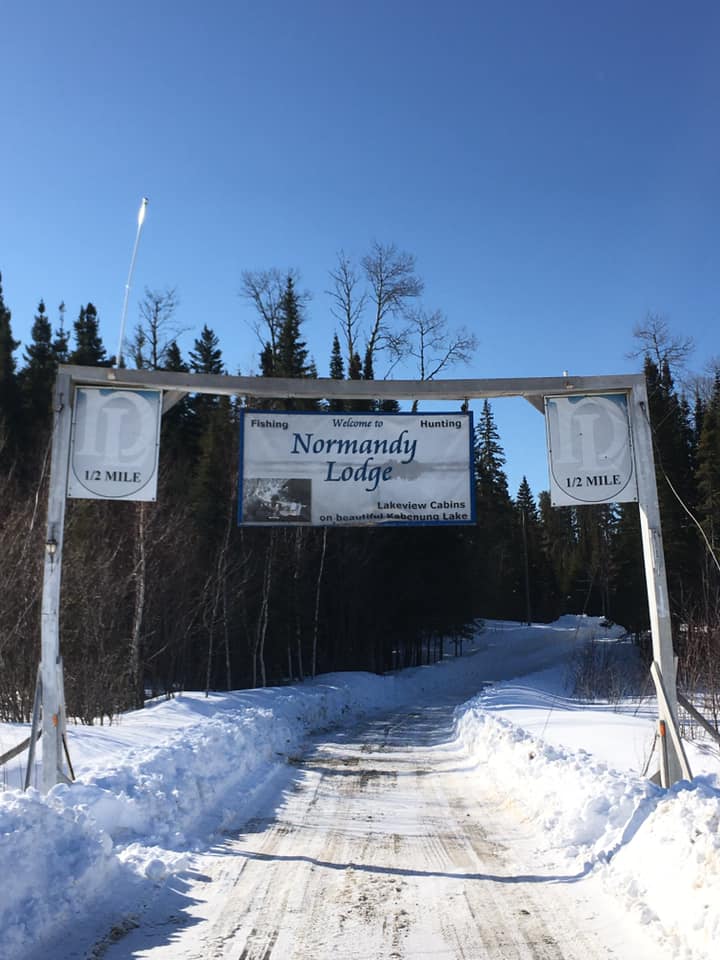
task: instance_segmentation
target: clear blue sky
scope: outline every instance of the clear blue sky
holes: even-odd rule
[[[205,322],[219,335],[229,372],[255,372],[258,346],[247,325],[252,313],[239,296],[242,270],[295,267],[313,296],[304,332],[321,375],[326,375],[333,325],[325,289],[339,249],[359,259],[375,239],[414,253],[426,286],[423,303],[476,332],[480,343],[474,362],[449,376],[512,377],[620,373],[639,369],[628,357],[634,325],[651,311],[665,315],[674,331],[696,338],[695,367],[718,354],[720,191],[720,5],[709,0],[680,4],[664,0],[524,2],[285,0],[146,0],[117,3],[4,0],[0,35],[0,270],[15,335],[26,343],[38,301],[44,297],[53,323],[64,300],[69,325],[89,299],[97,305],[106,348],[114,354],[140,198],[150,197],[127,318],[131,330],[143,288],[177,287],[185,353]],[[513,494],[524,473],[536,494],[547,485],[542,417],[521,400],[494,403]]]

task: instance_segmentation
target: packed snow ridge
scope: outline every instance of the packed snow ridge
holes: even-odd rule
[[[273,773],[301,752],[310,734],[400,705],[456,701],[454,736],[467,752],[480,790],[485,782],[509,794],[537,828],[537,843],[548,863],[577,874],[599,874],[619,902],[677,957],[711,960],[720,939],[720,758],[705,744],[688,744],[695,779],[662,790],[641,774],[653,766],[654,701],[628,698],[613,704],[584,704],[566,695],[568,664],[584,642],[595,640],[629,648],[618,628],[607,629],[594,617],[565,617],[550,625],[480,624],[463,657],[383,676],[360,673],[331,674],[295,686],[210,695],[186,693],[123,716],[108,727],[70,727],[69,743],[77,780],[72,786],[58,785],[45,797],[34,789],[22,793],[22,758],[3,770],[5,790],[0,795],[0,870],[4,879],[0,896],[0,959],[24,960],[47,955],[42,947],[64,935],[93,937],[129,921],[158,886],[191,869],[194,854],[203,851],[229,826],[236,827],[253,813],[272,784]],[[28,736],[25,726],[0,724],[0,753]]]

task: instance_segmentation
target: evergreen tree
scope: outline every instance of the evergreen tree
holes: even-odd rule
[[[265,344],[260,354],[260,363],[261,375],[265,377],[271,377],[275,376],[275,354],[271,344],[268,340]]]
[[[274,353],[268,341],[261,355],[261,367],[263,374],[281,378],[316,378],[317,372],[309,356],[307,346],[301,335],[301,326],[304,321],[301,301],[296,292],[293,276],[289,274],[279,304],[279,318],[280,324]],[[295,399],[271,400],[269,406],[290,409],[315,410],[319,407],[318,401],[314,399]]]
[[[536,620],[553,620],[557,615],[560,600],[551,568],[544,555],[542,548],[542,533],[538,508],[527,479],[523,476],[515,501],[517,554],[521,562],[521,575],[516,581],[517,618],[531,621]]]
[[[552,507],[550,493],[543,490],[539,495],[538,501],[541,529],[541,541],[543,552],[553,572],[554,579],[558,589],[558,608],[560,613],[569,613],[576,612],[576,604],[573,593],[578,572],[577,532],[575,522],[577,511],[570,507]]]
[[[199,437],[195,427],[194,398],[185,395],[164,413],[161,422],[161,434],[160,457],[168,495],[183,501],[187,499],[188,489],[188,479],[193,469],[194,457],[198,455]],[[165,352],[164,369],[174,372],[188,372],[188,366],[183,359],[176,341],[171,341]]]
[[[345,375],[344,368],[344,363],[339,339],[337,333],[335,333],[333,339],[332,349],[329,370],[330,378],[337,380],[343,380]]]
[[[337,333],[335,333],[333,339],[332,349],[329,368],[330,378],[335,380],[342,381],[345,375],[344,364],[340,342]],[[335,412],[341,412],[345,410],[346,406],[344,401],[340,398],[334,397],[330,399],[328,406],[330,411]]]
[[[611,504],[584,505],[575,509],[575,525],[577,533],[576,560],[576,580],[573,588],[575,612],[610,617],[613,613],[610,598],[613,567],[611,553],[617,519],[617,508]]]
[[[506,475],[504,471],[505,457],[489,401],[484,399],[482,411],[474,432],[474,457],[475,479],[478,492],[481,497],[494,496],[502,500],[510,501]]]
[[[348,368],[348,379],[353,380],[359,380],[363,379],[362,370],[362,362],[358,353],[354,353],[351,358]]]
[[[692,420],[693,426],[693,449],[697,458],[698,451],[701,437],[704,417],[706,409],[706,404],[699,390],[697,390],[695,397]],[[697,459],[695,461],[695,468],[697,468]]]
[[[516,499],[516,508],[520,533],[520,545],[522,553],[522,565],[523,573],[521,582],[516,585],[518,597],[524,597],[524,607],[518,598],[518,609],[523,609],[523,622],[532,623],[535,606],[533,602],[536,580],[534,576],[535,570],[535,565],[531,560],[531,554],[535,553],[536,540],[534,533],[539,520],[537,509],[527,478],[523,476]]]
[[[523,475],[515,501],[515,505],[517,509],[525,512],[530,522],[536,524],[539,520],[539,515],[537,505],[526,477]]]
[[[348,366],[348,379],[356,381],[363,380],[363,364],[359,353],[355,352],[351,357]],[[345,406],[348,411],[357,412],[369,411],[373,402],[360,399],[353,399],[346,402]]]
[[[698,470],[699,510],[704,528],[716,557],[720,557],[720,370],[715,379],[713,392],[703,417],[698,449]]]
[[[708,625],[717,624],[720,604],[720,576],[717,571],[720,560],[720,367],[715,376],[713,392],[703,414],[697,455],[698,467],[697,472],[699,492],[699,504],[698,511],[705,535],[709,543],[709,551],[705,543],[701,544],[699,551],[702,557],[700,579],[701,614],[703,630],[699,639],[704,643],[710,639],[707,633]],[[706,654],[702,657],[706,661],[716,659]]]
[[[613,582],[611,616],[616,622],[620,623],[632,634],[638,636],[649,627],[649,610],[644,565],[639,509],[637,503],[627,502],[618,505],[618,515],[612,540]]]
[[[675,392],[672,374],[667,359],[659,366],[648,356],[645,361],[645,370],[655,451],[657,483],[672,615],[676,620],[683,617],[683,609],[693,603],[693,583],[697,583],[698,567],[697,535],[685,507],[692,509],[697,501],[697,492],[692,471],[692,450],[689,442],[692,431],[686,419],[686,411]]]
[[[68,362],[75,365],[108,367],[113,365],[114,357],[108,359],[99,331],[99,320],[95,306],[90,301],[86,307],[81,307],[79,315],[73,326],[75,341],[75,348],[70,354]]]
[[[21,430],[20,401],[19,388],[16,375],[16,362],[13,355],[20,343],[13,338],[11,326],[11,312],[5,305],[2,289],[2,276],[0,273],[0,466],[7,470],[14,461]]]
[[[205,650],[204,660],[198,648],[192,654],[194,669],[203,671],[202,685],[213,684],[215,662],[213,651],[219,629],[224,636],[227,628],[224,598],[227,594],[228,549],[235,512],[233,501],[237,479],[237,436],[236,409],[232,399],[225,395],[196,394],[188,398],[186,404],[178,405],[176,434],[173,438],[178,467],[185,465],[185,500],[189,507],[195,556],[203,574],[195,580],[197,620],[192,644]],[[219,376],[226,373],[218,336],[205,324],[189,352],[189,365],[192,373]],[[172,363],[181,360],[176,345],[168,350]]]
[[[400,409],[398,402],[392,399],[384,399],[382,400],[363,400],[355,401],[353,409],[357,411],[376,411],[382,413],[397,413]],[[368,381],[374,381],[373,352],[369,345],[366,350],[362,368],[362,379]]]
[[[194,341],[194,348],[189,352],[190,364],[190,369],[193,373],[210,374],[225,374],[224,364],[222,360],[222,351],[220,347],[218,338],[214,332],[205,324],[202,329],[200,336]]]
[[[351,356],[348,366],[348,379],[358,381],[363,379],[362,372],[362,360],[357,352]],[[367,408],[363,400],[353,399],[347,401],[345,405],[348,411],[359,411]]]
[[[186,439],[181,453],[190,462],[188,492],[196,555],[204,574],[196,583],[198,619],[193,646],[201,645],[205,652],[204,661],[196,649],[193,653],[196,670],[203,669],[203,686],[214,686],[217,666],[214,650],[221,636],[225,637],[226,663],[227,667],[225,684],[229,682],[230,668],[229,662],[228,585],[231,552],[230,547],[235,515],[234,498],[237,480],[237,427],[235,403],[228,395],[194,395],[187,403],[188,418],[180,424]],[[192,373],[219,376],[226,373],[219,340],[212,329],[204,325],[189,354],[189,366]],[[179,350],[171,345],[168,352],[171,361],[179,360]]]
[[[476,526],[475,530],[477,545],[473,548],[474,566],[476,570],[475,580],[478,586],[476,600],[476,615],[503,617],[513,615],[514,609],[513,588],[517,573],[514,539],[515,521],[513,505],[508,490],[508,483],[504,468],[505,458],[490,403],[485,399],[474,433],[474,459],[476,502]]]
[[[218,396],[216,405],[203,415],[203,429],[200,437],[198,459],[191,487],[194,520],[204,542],[210,545],[220,536],[228,520],[236,479],[237,449],[237,430],[234,407],[230,398],[226,396]]]
[[[24,405],[27,411],[32,431],[48,425],[51,411],[52,393],[58,365],[57,356],[54,348],[51,325],[46,313],[44,301],[40,300],[31,331],[31,342],[27,347],[24,355],[25,365],[20,379]]]
[[[65,328],[64,322],[66,309],[64,302],[61,302],[58,308],[60,319],[58,328],[55,331],[55,336],[52,345],[53,351],[57,364],[64,364],[68,363],[69,351],[69,335]]]
[[[168,346],[165,355],[165,359],[163,369],[175,372],[188,372],[188,367],[182,358],[181,352],[176,341],[174,339]]]
[[[218,338],[214,331],[205,324],[202,329],[199,337],[195,339],[193,348],[189,352],[189,368],[192,373],[216,375],[224,374],[225,370]],[[194,460],[199,454],[202,444],[202,436],[207,427],[211,411],[220,406],[220,397],[206,394],[197,394],[190,399],[188,405],[188,442]]]
[[[365,353],[362,368],[362,379],[368,381],[374,380],[373,351],[368,344]],[[354,410],[361,411],[373,411],[382,409],[385,412],[392,412],[376,400],[355,401]]]
[[[362,376],[363,380],[374,380],[373,355],[369,347],[367,347],[363,363]]]
[[[690,481],[690,490],[693,496],[697,495],[696,477],[697,463],[697,451],[699,436],[694,423],[694,411],[684,393],[679,398],[681,427],[684,445],[688,453],[688,469]]]
[[[275,377],[302,378],[310,375],[310,365],[308,361],[308,351],[305,343],[301,338],[300,328],[302,321],[300,305],[295,289],[293,278],[289,275],[286,282],[286,286],[280,302],[280,315],[281,323],[278,337],[275,367]]]

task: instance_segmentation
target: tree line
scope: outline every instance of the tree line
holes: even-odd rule
[[[431,661],[458,649],[477,617],[550,622],[565,612],[604,615],[642,637],[649,624],[637,504],[552,508],[547,491],[534,494],[525,478],[511,494],[505,470],[505,454],[489,401],[476,414],[474,445],[476,523],[470,526],[387,528],[237,527],[238,422],[242,407],[288,409],[291,401],[187,395],[163,416],[157,503],[71,500],[67,504],[60,636],[69,714],[89,723],[142,704],[147,697],[187,689],[224,689],[274,684],[336,670],[387,670]],[[41,300],[25,348],[15,338],[0,282],[0,591],[0,720],[26,721],[31,711],[39,653],[40,596],[54,380],[59,363],[111,366],[94,303],[84,305],[68,331],[62,304],[54,327]],[[720,513],[720,368],[688,390],[676,388],[674,377],[690,345],[672,337],[663,319],[653,318],[636,330],[648,385],[675,638],[689,681],[720,690],[718,610]],[[411,363],[416,379],[431,379],[472,356],[477,341],[466,329],[453,329],[442,312],[420,306],[423,289],[412,255],[377,243],[357,265],[341,252],[327,291],[337,328],[326,354],[330,378],[371,380],[382,363],[384,375]],[[302,331],[310,319],[309,295],[298,289],[298,274],[275,270],[244,272],[241,292],[250,310],[262,377],[318,377]],[[134,368],[224,375],[227,371],[220,339],[206,323],[185,356],[178,345],[175,290],[146,291],[124,356]],[[396,402],[331,400],[293,402],[292,408],[357,412],[398,410]]]

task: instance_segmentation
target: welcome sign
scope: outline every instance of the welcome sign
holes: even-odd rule
[[[551,501],[553,506],[637,501],[637,482],[635,474],[627,396],[623,394],[604,394],[555,397],[545,397],[545,405]]]
[[[466,524],[474,522],[474,492],[472,462],[472,413],[370,414],[244,411],[241,420],[238,523],[244,525],[307,524],[321,526],[429,524]]]

